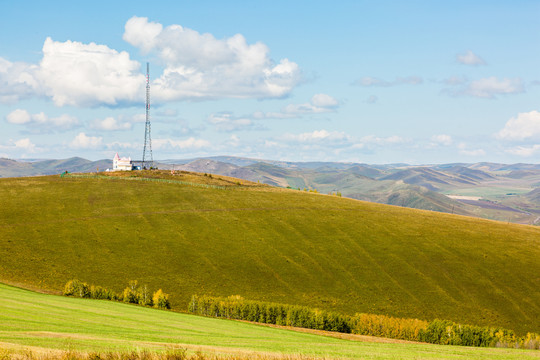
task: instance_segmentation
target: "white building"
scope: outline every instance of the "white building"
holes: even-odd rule
[[[132,165],[132,161],[130,157],[125,158],[127,157],[120,158],[118,154],[117,152],[113,159],[113,171],[131,171],[133,166]]]

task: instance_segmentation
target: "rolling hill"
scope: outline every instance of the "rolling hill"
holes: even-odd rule
[[[451,213],[526,224],[540,224],[540,202],[524,195],[540,186],[540,170],[538,165],[530,164],[503,164],[485,163],[469,164],[457,163],[433,165],[413,166],[405,164],[390,164],[382,165],[330,162],[297,162],[253,159],[230,156],[214,156],[216,157],[181,160],[166,160],[155,164],[161,169],[171,169],[223,175],[281,187],[289,187],[297,189],[314,189],[323,193],[339,193],[343,196],[362,200],[421,209]],[[103,170],[111,167],[111,160],[91,161],[79,158],[72,158],[61,160],[35,160],[24,162],[0,158],[0,177],[30,176],[52,174],[58,174],[65,171],[74,172],[93,172],[97,169]]]
[[[69,279],[75,278],[120,291],[132,279],[170,293],[174,308],[185,309],[191,294],[240,295],[249,299],[305,305],[347,313],[363,312],[424,319],[440,318],[478,325],[497,325],[523,332],[540,330],[540,229],[453,215],[409,209],[293,190],[275,188],[230,178],[182,172],[146,172],[112,173],[107,176],[69,177],[54,176],[0,179],[0,281],[25,287],[58,292]]]

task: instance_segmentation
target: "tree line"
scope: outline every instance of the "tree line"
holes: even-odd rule
[[[415,319],[397,318],[390,316],[358,313],[352,316],[303,306],[248,300],[238,296],[221,297],[201,296],[193,295],[188,307],[189,312],[199,315],[272,324],[374,336],[447,345],[455,345],[485,347],[508,347],[532,349],[540,349],[540,334],[530,333],[524,336],[519,336],[511,330],[501,328],[459,324],[448,320],[439,320],[427,321]]]
[[[109,289],[104,288],[100,286],[90,285],[76,279],[74,279],[67,282],[64,288],[63,295],[68,296],[96,299],[103,299],[135,304],[162,309],[170,309],[169,294],[165,293],[160,289],[152,293],[145,284],[140,287],[137,280],[129,281],[128,285],[121,293],[117,293]]]

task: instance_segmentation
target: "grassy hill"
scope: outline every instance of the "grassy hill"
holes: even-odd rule
[[[4,349],[10,349],[14,352],[20,351],[28,357],[29,346],[43,359],[44,349],[57,349],[87,352],[97,352],[118,351],[123,353],[142,350],[158,352],[175,348],[185,348],[190,353],[200,351],[204,354],[213,355],[236,356],[235,358],[284,359],[308,359],[323,358],[356,359],[360,358],[379,359],[508,359],[540,359],[540,351],[510,349],[476,348],[395,342],[369,342],[368,337],[345,335],[343,339],[257,325],[229,320],[215,319],[147,308],[106,301],[70,298],[40,294],[0,284],[0,356],[4,359],[9,359]],[[75,358],[71,356],[59,357],[63,359]]]
[[[363,312],[424,319],[442,318],[464,323],[501,326],[523,332],[540,330],[540,229],[531,227],[390,206],[247,183],[231,178],[188,173],[136,172],[93,178],[45,177],[0,179],[0,281],[31,288],[59,291],[69,279],[75,278],[119,291],[132,279],[171,294],[173,307],[184,310],[192,293],[226,296],[237,294],[249,299],[305,305],[348,313]],[[134,181],[133,175],[161,177],[175,182]]]

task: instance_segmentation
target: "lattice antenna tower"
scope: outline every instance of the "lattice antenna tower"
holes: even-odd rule
[[[151,140],[151,135],[150,112],[149,114],[150,108],[150,94],[149,71],[149,63],[147,62],[146,87],[146,112],[145,133],[145,137],[143,153],[142,162],[142,169],[148,168],[152,168],[154,166],[153,161],[152,147]]]

